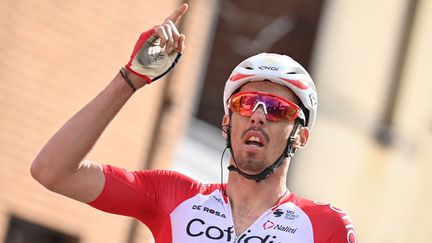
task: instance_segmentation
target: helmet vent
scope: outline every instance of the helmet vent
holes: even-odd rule
[[[305,71],[299,68],[295,68],[290,70],[285,74],[305,74]]]
[[[253,68],[248,66],[247,68],[246,66],[246,69],[251,70],[253,70]]]

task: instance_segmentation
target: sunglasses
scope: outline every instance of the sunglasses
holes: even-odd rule
[[[241,92],[234,95],[230,100],[229,109],[233,112],[238,112],[240,115],[249,117],[262,105],[267,120],[272,121],[277,121],[284,120],[293,121],[297,118],[304,120],[304,116],[303,112],[299,106],[294,103],[283,98],[278,96],[266,93],[260,92]]]

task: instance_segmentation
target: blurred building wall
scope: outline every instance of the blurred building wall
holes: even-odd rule
[[[431,64],[432,44],[432,1],[418,1],[409,36],[406,40],[407,46],[402,62],[402,67],[397,67],[397,58],[400,58],[401,42],[405,38],[403,29],[408,19],[410,8],[415,1],[394,0],[380,1],[350,1],[334,0],[328,2],[321,24],[319,38],[316,43],[316,51],[313,66],[313,75],[318,87],[320,103],[316,126],[313,130],[310,143],[304,152],[300,152],[292,167],[291,180],[292,188],[305,196],[331,202],[350,213],[361,242],[429,242],[432,236],[430,220],[432,212],[429,202],[432,198],[430,175],[432,171],[432,106],[429,100],[432,83]],[[389,106],[389,96],[391,92],[396,96],[392,121],[389,128],[383,123],[383,116]],[[388,128],[389,143],[384,143],[376,137]],[[401,68],[398,91],[393,91],[395,74]]]

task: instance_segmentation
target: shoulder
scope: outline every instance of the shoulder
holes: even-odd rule
[[[136,188],[147,188],[147,190],[161,191],[172,193],[175,191],[180,191],[186,193],[201,193],[206,194],[211,192],[220,187],[220,184],[204,184],[194,179],[179,172],[171,170],[143,170],[131,171],[111,165],[103,165],[104,173],[109,181],[118,181],[120,182]]]
[[[297,206],[306,214],[311,222],[314,233],[315,242],[345,242],[352,243],[357,242],[357,239],[353,224],[348,214],[344,211],[328,203],[322,203],[305,199],[294,195],[292,201]]]
[[[142,170],[130,171],[123,168],[118,167],[111,165],[103,165],[103,170],[105,175],[120,180],[137,183],[150,182],[155,180],[159,182],[178,181],[188,182],[192,184],[199,182],[187,176],[178,172],[170,170]]]

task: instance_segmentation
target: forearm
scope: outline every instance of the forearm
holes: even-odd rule
[[[130,86],[125,82],[119,73],[103,91],[64,124],[62,128],[53,136],[43,148],[33,162],[32,167],[32,173],[34,177],[44,185],[51,184],[72,174],[80,168],[81,162],[100,136],[103,131],[131,96],[133,92]],[[143,86],[143,82],[140,83],[134,75],[129,75],[134,82],[135,87]]]
[[[98,196],[104,187],[105,177],[100,164],[83,160],[109,123],[133,94],[133,90],[141,88],[144,84],[153,82],[168,73],[178,61],[185,46],[185,35],[179,33],[175,25],[188,8],[188,4],[181,4],[162,24],[142,33],[136,43],[129,61],[124,68],[126,74],[125,78],[119,73],[103,91],[69,120],[48,142],[33,161],[31,168],[31,173],[34,178],[48,189],[83,202],[90,202]]]

